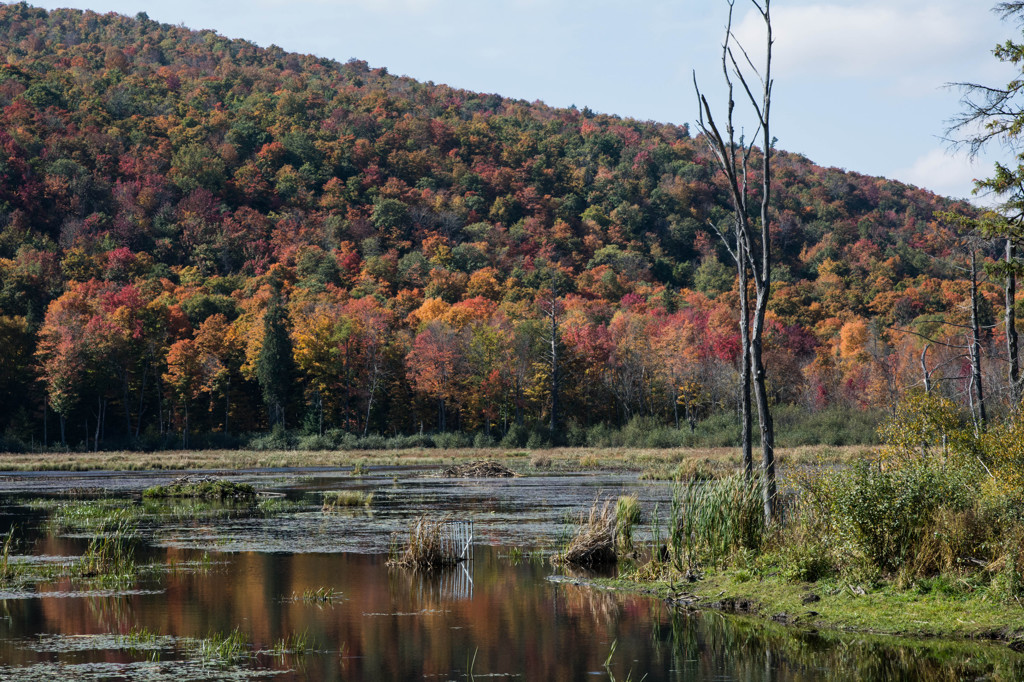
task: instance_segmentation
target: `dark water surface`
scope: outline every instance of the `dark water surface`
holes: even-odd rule
[[[0,482],[2,524],[17,523],[24,554],[59,564],[83,553],[96,528],[59,526],[49,522],[54,504],[32,501],[41,495],[59,498],[61,489],[87,490],[141,513],[138,563],[158,566],[127,581],[88,581],[59,578],[0,591],[0,679],[223,679],[454,680],[483,679],[562,680],[893,680],[1024,679],[1022,660],[1005,647],[811,633],[714,613],[677,613],[655,599],[577,585],[585,577],[554,570],[537,550],[551,550],[567,532],[566,515],[588,508],[598,496],[613,498],[625,490],[639,493],[649,517],[657,501],[666,517],[670,488],[624,475],[589,475],[458,481],[422,477],[417,469],[386,469],[359,478],[340,471],[306,470],[231,474],[281,496],[253,508],[213,508],[187,503],[140,506],[138,491],[172,477],[166,474],[10,475]],[[448,571],[428,575],[385,565],[390,536],[426,509],[475,521],[474,559]],[[375,503],[368,509],[322,512],[322,490],[372,490]],[[199,645],[236,632],[245,643],[239,655],[225,658],[198,653]],[[298,637],[304,642],[299,653],[280,643]]]

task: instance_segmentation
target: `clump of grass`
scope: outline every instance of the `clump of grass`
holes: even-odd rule
[[[295,655],[306,654],[315,650],[312,641],[307,630],[300,632],[294,632],[276,642],[270,650],[271,655],[278,657],[282,657],[286,655]]]
[[[615,514],[616,522],[615,533],[617,548],[622,554],[627,554],[633,551],[632,531],[635,525],[640,523],[642,515],[638,498],[634,495],[623,495],[616,500]]]
[[[238,483],[225,480],[204,479],[199,481],[177,481],[167,486],[154,486],[144,490],[143,497],[149,499],[182,498],[191,498],[209,500],[215,500],[250,501],[255,499],[257,495],[255,488],[251,485],[246,483]]]
[[[673,466],[669,464],[657,464],[641,473],[640,478],[644,480],[706,481],[720,477],[727,468],[722,466],[716,467],[708,458],[688,458]]]
[[[190,640],[189,647],[196,657],[205,664],[226,665],[231,665],[249,657],[251,653],[251,646],[247,636],[236,627],[232,632],[226,634],[220,633],[214,633],[203,639]]]
[[[541,469],[549,469],[552,465],[552,460],[549,456],[543,455],[537,455],[531,458],[531,464],[534,468]]]
[[[332,587],[320,587],[315,590],[311,589],[304,590],[301,596],[301,601],[308,603],[330,603],[342,599],[343,594]]]
[[[398,534],[393,538],[397,541],[392,550],[392,557],[388,560],[389,565],[426,569],[431,569],[455,565],[463,559],[455,552],[455,548],[445,541],[444,526],[451,520],[449,516],[432,519],[424,515],[417,520],[410,528],[404,543],[400,542]]]
[[[592,454],[587,454],[580,457],[579,462],[579,467],[582,469],[596,469],[600,467],[599,461],[596,455]]]
[[[616,520],[610,502],[606,501],[599,508],[599,501],[595,501],[591,508],[587,517],[579,519],[577,532],[569,542],[564,552],[553,558],[556,563],[593,568],[617,563],[614,538]]]
[[[704,564],[716,565],[725,560],[735,551],[743,548],[758,549],[766,534],[762,503],[762,481],[756,477],[748,479],[742,473],[726,478],[700,483],[692,482],[680,483],[674,490],[669,527],[671,553],[677,567],[696,568]]]
[[[364,475],[368,472],[368,468],[365,463],[360,461],[355,464],[350,472],[352,476],[360,477]]]
[[[130,631],[120,637],[120,642],[125,649],[133,650],[142,649],[149,649],[157,646],[169,638],[159,635],[151,631],[144,627],[133,627]]]
[[[93,538],[79,561],[79,573],[84,577],[100,577],[119,580],[132,578],[138,572],[134,559],[134,549],[137,539],[137,530],[131,521],[124,519],[113,530]]]
[[[111,532],[127,522],[137,522],[146,512],[138,505],[126,505],[124,499],[104,498],[102,499],[64,501],[53,507],[53,512],[48,521],[49,528],[57,532],[70,530],[79,531]]]
[[[10,556],[15,544],[15,528],[13,525],[4,538],[2,548],[0,548],[0,583],[6,583],[13,579],[16,573],[14,566],[10,560]]]
[[[364,506],[369,507],[372,503],[373,497],[373,493],[369,492],[354,490],[346,491],[328,491],[324,493],[323,511],[331,511],[339,507],[349,507]]]

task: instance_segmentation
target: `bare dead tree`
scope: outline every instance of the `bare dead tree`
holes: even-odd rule
[[[549,294],[541,299],[540,305],[542,312],[548,319],[548,337],[544,354],[549,366],[550,376],[550,392],[551,408],[549,424],[552,439],[558,439],[559,413],[559,395],[561,388],[559,343],[561,343],[558,324],[559,304],[557,293],[558,289],[554,272],[552,272]]]
[[[775,517],[776,488],[774,446],[774,428],[767,391],[766,370],[763,360],[763,338],[766,311],[771,289],[771,246],[770,242],[771,166],[773,141],[770,131],[770,114],[773,83],[771,73],[773,36],[769,0],[749,0],[763,20],[766,38],[763,67],[759,72],[748,53],[736,39],[732,31],[735,0],[728,0],[728,17],[722,49],[722,65],[728,98],[723,130],[716,120],[711,107],[698,85],[695,73],[694,83],[699,105],[698,129],[726,178],[734,215],[734,233],[729,239],[715,227],[737,266],[741,300],[740,323],[741,342],[745,342],[743,382],[752,381],[759,419],[764,483],[764,511],[767,521]],[[741,135],[737,144],[734,116],[736,104],[732,95],[738,84],[753,112],[757,129],[748,146]],[[759,219],[753,218],[747,190],[749,178],[758,176],[752,164],[754,147],[759,135],[762,141],[760,175],[761,192]],[[746,296],[748,269],[754,286],[755,301],[751,317]]]

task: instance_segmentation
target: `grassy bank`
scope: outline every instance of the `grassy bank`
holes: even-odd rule
[[[11,471],[168,470],[312,467],[396,466],[435,465],[483,459],[499,460],[520,472],[600,470],[631,470],[655,478],[694,477],[687,474],[695,472],[713,477],[734,471],[740,462],[740,449],[728,447],[702,448],[609,448],[560,448],[539,450],[495,448],[464,448],[452,449],[414,448],[388,451],[372,450],[320,451],[173,450],[154,452],[115,451],[103,452],[0,453],[0,470]],[[777,459],[781,467],[817,464],[838,464],[861,459],[873,449],[862,446],[801,446],[778,449]]]
[[[700,580],[690,583],[678,576],[671,580],[638,581],[635,577],[594,581],[599,586],[621,590],[651,592],[684,609],[710,609],[749,615],[803,628],[828,629],[889,635],[996,640],[1019,643],[1024,637],[1024,611],[1018,603],[1000,600],[984,589],[943,586],[930,588],[901,589],[892,584],[860,585],[844,581],[810,583],[790,581],[778,575],[756,576],[748,569],[730,568],[705,574]]]
[[[619,576],[642,588],[653,585],[682,604],[753,612],[784,622],[882,633],[1001,638],[1024,650],[1024,414],[1017,413],[977,431],[949,400],[917,394],[901,405],[894,420],[883,427],[884,445],[869,459],[855,459],[845,466],[792,468],[777,502],[777,514],[767,523],[762,508],[763,482],[737,475],[703,481],[685,480],[677,483],[670,508],[651,520],[653,541],[644,553],[645,561],[629,556]]]

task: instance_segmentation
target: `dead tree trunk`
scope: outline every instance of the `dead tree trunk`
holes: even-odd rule
[[[550,365],[550,389],[551,397],[550,430],[553,439],[558,432],[559,413],[559,399],[560,385],[558,344],[557,301],[553,289],[547,312],[549,319],[549,342],[548,357]]]
[[[744,353],[744,386],[752,385],[759,416],[762,453],[762,474],[764,478],[764,512],[767,522],[775,519],[776,484],[775,480],[774,429],[767,387],[767,375],[763,359],[763,337],[766,311],[771,289],[771,246],[770,242],[771,166],[773,141],[770,131],[770,112],[773,83],[771,75],[773,37],[769,0],[750,0],[764,22],[766,39],[763,71],[759,72],[742,46],[737,44],[740,61],[733,50],[732,22],[735,0],[727,0],[729,10],[722,53],[722,64],[728,99],[723,129],[718,126],[708,102],[694,80],[700,111],[698,127],[726,178],[735,220],[735,240],[728,239],[712,224],[736,263],[740,282],[741,308],[740,321],[741,341],[748,344]],[[737,145],[734,123],[735,102],[733,96],[735,82],[741,86],[754,113],[757,131],[748,146],[741,137]],[[752,175],[750,163],[759,133],[762,142],[760,175],[761,193],[759,221],[752,218],[748,198],[748,180]],[[748,269],[753,280],[755,300],[751,327],[749,311],[742,309],[746,293],[746,274]]]
[[[1005,250],[1006,277],[1004,288],[1004,303],[1005,307],[1004,322],[1007,343],[1008,363],[1008,380],[1012,405],[1015,410],[1020,407],[1021,395],[1021,388],[1019,364],[1018,336],[1015,325],[1016,274],[1013,269],[1016,258],[1015,245],[1012,238],[1006,238]]]
[[[745,251],[743,245],[742,235],[737,222],[737,268],[739,292],[739,325],[741,344],[741,359],[740,382],[742,463],[745,476],[749,481],[753,476],[751,384],[751,364],[749,314],[749,297]]]
[[[987,419],[987,415],[982,381],[981,364],[981,337],[979,320],[978,297],[978,289],[977,282],[978,276],[977,257],[976,250],[972,247],[970,253],[970,280],[971,332],[972,338],[970,346],[970,355],[972,370],[972,384],[977,403],[980,428],[984,430]]]

